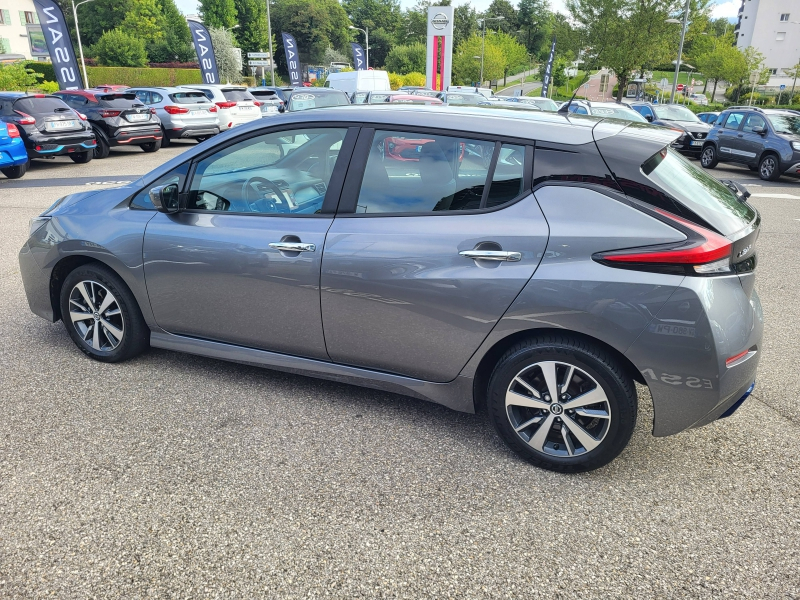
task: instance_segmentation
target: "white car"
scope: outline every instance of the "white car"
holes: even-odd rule
[[[218,112],[219,127],[221,131],[261,118],[260,104],[253,95],[248,92],[246,87],[233,85],[199,85],[181,85],[180,88],[198,90],[204,93],[208,99],[216,104]]]
[[[688,99],[696,104],[705,106],[709,104],[709,102],[705,94],[699,93],[694,93],[689,95]]]

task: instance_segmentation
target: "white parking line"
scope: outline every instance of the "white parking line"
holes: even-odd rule
[[[755,192],[750,194],[753,197],[765,198],[782,199],[800,199],[800,196],[795,195],[791,194],[771,193],[765,193]]]

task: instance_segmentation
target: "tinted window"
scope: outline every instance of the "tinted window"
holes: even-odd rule
[[[569,112],[577,114],[585,115],[589,114],[587,109],[580,105],[578,105],[573,104],[569,106]]]
[[[744,113],[730,113],[727,118],[723,128],[728,129],[732,129],[737,130],[739,127],[744,117]]]
[[[141,90],[134,92],[135,95],[138,100],[146,104],[150,103],[149,96],[150,98],[150,93],[146,91],[142,90]]]
[[[136,208],[150,210],[156,210],[150,199],[149,194],[149,190],[155,187],[175,183],[177,184],[180,191],[183,187],[186,175],[188,171],[189,163],[185,163],[164,176],[149,184],[132,199],[130,205],[132,208]]]
[[[480,205],[495,143],[454,137],[420,134],[396,131],[377,131],[373,140],[364,175],[355,213],[412,213],[477,209]]]
[[[88,99],[84,97],[70,94],[63,95],[65,96],[60,96],[63,101],[70,106],[76,108],[80,108],[85,107],[88,103]]]
[[[643,173],[660,187],[717,229],[724,235],[730,235],[740,230],[752,221],[756,212],[747,204],[739,201],[734,195],[732,191],[703,169],[690,162],[672,149],[664,149],[647,160],[642,166]]]
[[[151,99],[152,103],[158,103],[162,101],[163,97],[159,94],[156,92],[151,92]]]
[[[686,122],[699,122],[699,120],[692,111],[679,105],[660,105],[653,108],[658,119]]]
[[[222,90],[222,93],[227,101],[233,102],[246,101],[253,101],[254,97],[248,91],[244,90]]]
[[[293,93],[289,101],[290,111],[297,111],[324,107],[341,106],[351,104],[344,93],[327,92],[329,93],[316,93],[303,91]]]
[[[523,146],[503,144],[498,159],[487,198],[486,207],[489,208],[501,205],[519,196],[523,189],[523,177],[525,148]]]
[[[339,149],[347,130],[343,128],[333,129],[320,128],[270,133],[241,141],[224,148],[200,161],[191,182],[187,208],[199,210],[262,214],[313,214],[321,208],[330,178],[337,160]]]
[[[135,94],[129,93],[124,94],[113,94],[98,96],[98,99],[103,106],[115,108],[129,108],[135,105],[141,105],[141,102],[137,98]]]
[[[759,127],[766,130],[766,122],[762,116],[755,114],[748,115],[743,128],[743,131],[752,133],[754,128]]]
[[[484,97],[476,94],[447,94],[446,99],[447,103],[455,105],[476,105],[480,102],[486,101]]]
[[[14,105],[14,109],[33,115],[47,113],[51,113],[57,110],[64,111],[69,109],[62,100],[54,98],[25,98],[16,101]]]
[[[178,104],[203,104],[208,102],[208,98],[201,92],[177,92],[169,95],[169,98],[174,102]]]
[[[611,107],[602,106],[598,107],[592,106],[592,115],[595,116],[621,119],[640,122],[647,122],[638,112],[627,108]]]

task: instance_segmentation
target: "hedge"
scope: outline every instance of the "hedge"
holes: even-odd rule
[[[109,84],[119,84],[131,86],[170,86],[186,84],[196,84],[202,82],[200,69],[168,68],[140,68],[118,67],[86,67],[90,85]],[[55,81],[55,75],[52,63],[29,61],[26,66],[43,75],[45,81]]]

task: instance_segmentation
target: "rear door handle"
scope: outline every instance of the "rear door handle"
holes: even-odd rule
[[[298,242],[275,242],[273,243],[269,243],[269,247],[280,251],[297,252],[315,252],[316,247],[315,244]]]
[[[520,252],[506,251],[476,250],[460,251],[458,255],[473,259],[482,260],[516,262],[521,260],[522,256]]]

